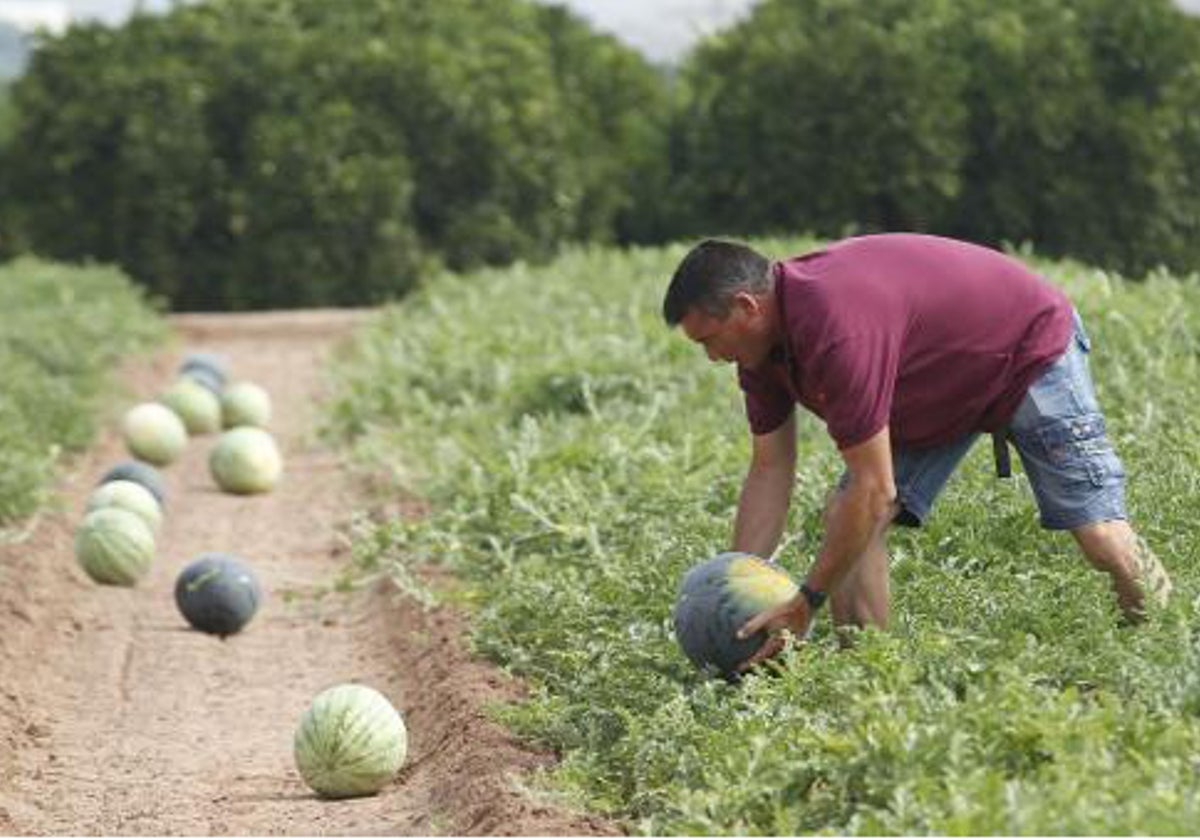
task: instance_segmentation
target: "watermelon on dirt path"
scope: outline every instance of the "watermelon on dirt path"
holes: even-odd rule
[[[262,591],[254,572],[244,560],[233,555],[213,552],[202,555],[186,567],[177,578],[174,594],[178,609],[192,627],[200,631],[224,637],[239,632],[253,618],[262,599]]]

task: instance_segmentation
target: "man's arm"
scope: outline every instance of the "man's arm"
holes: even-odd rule
[[[889,433],[886,427],[864,442],[841,452],[850,477],[829,517],[821,550],[805,581],[812,590],[828,593],[834,591],[844,577],[867,549],[871,540],[893,517],[896,498]]]
[[[865,442],[842,451],[849,475],[849,481],[831,512],[820,552],[805,581],[810,589],[827,594],[835,589],[868,547],[871,539],[894,515],[896,494],[891,459],[890,437],[886,427]],[[744,639],[764,629],[771,633],[786,628],[798,636],[806,634],[814,614],[802,592],[785,604],[761,613],[746,623],[737,635]],[[783,642],[773,635],[763,647],[741,666],[742,671],[777,654],[783,648]]]
[[[765,558],[771,555],[780,541],[785,527],[794,481],[796,458],[796,423],[794,412],[781,426],[768,434],[754,436],[751,462],[741,493],[734,527],[733,550],[746,552]]]

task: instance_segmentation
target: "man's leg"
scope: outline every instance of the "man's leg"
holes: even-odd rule
[[[1125,497],[1125,471],[1110,442],[1090,374],[1088,358],[1092,345],[1077,314],[1074,337],[1063,354],[1030,388],[1008,427],[1017,447],[1038,502],[1042,526],[1051,530],[1069,530],[1089,563],[1110,576],[1117,601],[1127,621],[1138,622],[1145,616],[1147,597],[1156,604],[1164,605],[1172,588],[1170,578],[1156,556],[1128,524]]]
[[[1144,618],[1147,599],[1160,607],[1165,605],[1172,588],[1169,576],[1157,557],[1125,520],[1112,520],[1084,525],[1071,531],[1083,554],[1094,567],[1109,574],[1118,603],[1127,621],[1135,623]]]

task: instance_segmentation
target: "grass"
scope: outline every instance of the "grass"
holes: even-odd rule
[[[1191,834],[1200,822],[1200,692],[1198,568],[1194,521],[1200,486],[1200,436],[1194,407],[1200,400],[1200,282],[1159,275],[1139,285],[1071,263],[1049,263],[1021,255],[1073,297],[1094,339],[1093,371],[1114,441],[1128,471],[1131,517],[1173,572],[1177,593],[1171,606],[1143,629],[1122,629],[1105,580],[1088,569],[1065,536],[1042,532],[1026,479],[995,480],[988,446],[977,445],[940,502],[930,527],[893,538],[893,629],[863,634],[854,649],[840,653],[827,625],[774,676],[754,676],[736,688],[699,679],[674,645],[669,619],[678,581],[688,566],[726,548],[750,445],[732,370],[707,364],[699,350],[661,324],[659,306],[666,281],[684,247],[629,251],[579,249],[544,268],[522,267],[441,278],[404,305],[390,308],[339,357],[328,432],[429,500],[433,513],[419,522],[386,521],[368,538],[359,561],[446,563],[462,582],[461,599],[473,608],[475,649],[530,682],[531,698],[502,715],[519,733],[562,752],[564,762],[549,782],[591,808],[647,834]],[[800,460],[784,565],[800,576],[818,550],[820,506],[840,469],[820,421],[801,415]],[[769,254],[796,253],[812,243],[774,240],[755,243]]]
[[[98,267],[74,268],[26,257],[0,266],[0,382],[0,529],[30,515],[48,501],[55,466],[64,454],[84,450],[94,437],[99,413],[111,390],[113,366],[121,357],[146,348],[166,337],[164,324],[138,289],[118,270]]]

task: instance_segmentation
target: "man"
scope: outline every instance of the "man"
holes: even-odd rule
[[[1168,575],[1127,523],[1123,469],[1108,439],[1088,370],[1089,338],[1066,296],[1013,259],[991,249],[945,238],[912,234],[884,234],[847,239],[806,255],[775,263],[744,245],[710,239],[697,245],[678,266],[663,302],[664,319],[704,347],[711,361],[736,364],[753,438],[750,467],[741,490],[732,549],[770,557],[782,536],[793,486],[796,456],[794,405],[798,403],[822,418],[845,463],[845,471],[825,510],[823,544],[796,599],[750,620],[738,634],[744,637],[766,628],[772,637],[743,667],[751,667],[782,649],[781,629],[803,637],[828,595],[835,626],[888,626],[889,591],[886,537],[889,525],[923,525],[943,485],[982,431],[994,434],[998,471],[1007,472],[1008,443],[1017,449],[1034,491],[1044,528],[1069,531],[1089,562],[1110,576],[1119,607],[1130,623],[1144,618],[1146,597],[1163,604],[1172,587]]]

